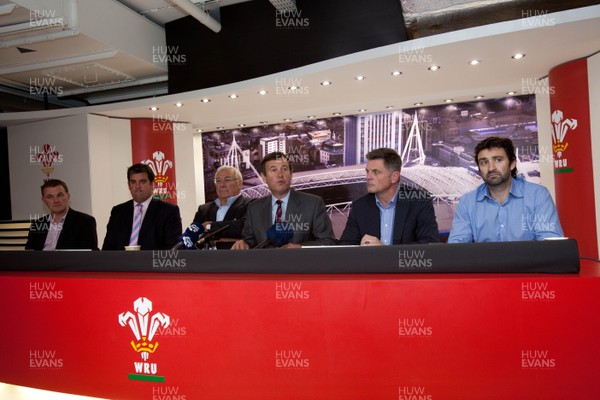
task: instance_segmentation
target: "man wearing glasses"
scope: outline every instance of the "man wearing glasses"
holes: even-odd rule
[[[236,239],[240,239],[245,220],[246,211],[248,204],[253,200],[241,195],[242,183],[242,176],[239,170],[231,166],[222,166],[217,169],[214,181],[217,195],[217,199],[213,201],[199,206],[193,222],[203,225],[206,231],[215,231],[227,225],[230,226],[218,235],[220,239],[216,244],[218,249],[225,248],[230,248]]]

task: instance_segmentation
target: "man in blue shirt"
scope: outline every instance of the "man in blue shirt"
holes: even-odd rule
[[[456,210],[448,241],[449,243],[541,240],[554,237],[562,237],[563,233],[554,203],[547,189],[543,186],[525,181],[522,177],[517,178],[516,157],[512,141],[506,138],[490,137],[479,143],[475,149],[475,158],[481,175],[485,183],[474,190],[462,196]]]
[[[425,191],[403,187],[400,183],[402,160],[395,150],[387,148],[373,149],[366,156],[366,181],[368,194],[354,201],[343,233],[338,243],[344,245],[381,246],[379,245],[430,243],[438,241],[438,229],[432,201],[430,195]]]

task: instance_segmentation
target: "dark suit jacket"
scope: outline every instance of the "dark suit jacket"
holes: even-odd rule
[[[94,217],[70,208],[65,218],[62,229],[57,242],[56,249],[85,249],[98,250],[98,242],[96,228],[96,221]],[[47,237],[51,215],[49,214],[33,222],[30,228],[25,249],[42,250]]]
[[[409,244],[439,242],[438,228],[431,198],[426,192],[402,187],[398,194],[395,213],[393,235],[393,244]],[[376,204],[375,195],[370,193],[353,202],[352,207],[346,225],[339,242],[346,245],[358,245],[365,233],[380,239],[381,235],[380,226],[380,211]]]
[[[289,201],[286,209],[285,220],[294,232],[290,243],[306,245],[332,245],[336,243],[330,219],[326,212],[325,205],[321,197],[310,194],[291,190]],[[247,208],[246,219],[242,234],[244,240],[251,248],[267,239],[266,232],[273,224],[271,194],[251,203]]]
[[[254,199],[248,198],[240,195],[231,205],[224,217],[223,221],[216,221],[216,215],[219,207],[213,202],[206,203],[198,207],[198,210],[194,217],[193,223],[194,222],[201,224],[206,221],[215,221],[211,223],[211,231],[214,231],[226,225],[230,226],[218,235],[219,237],[240,239],[245,220],[247,207]]]
[[[149,205],[143,220],[139,235],[138,242],[142,250],[160,250],[172,248],[177,242],[182,232],[182,227],[179,207],[175,205],[162,200],[152,199]],[[123,250],[129,243],[133,220],[133,199],[113,207],[109,221],[107,225],[107,231],[102,250]]]

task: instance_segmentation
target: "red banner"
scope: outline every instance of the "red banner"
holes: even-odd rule
[[[154,192],[154,197],[168,201],[177,204],[177,198],[176,175],[173,130],[173,123],[169,121],[165,121],[158,119],[137,119],[131,121],[132,157],[134,163],[143,163],[149,165],[155,173]]]
[[[590,261],[584,261],[580,275],[487,274],[483,275],[222,275],[155,273],[0,273],[0,302],[3,311],[0,335],[0,381],[4,382],[113,399],[170,400],[361,399],[403,400],[412,399],[590,399],[598,397],[597,363],[600,358],[600,320],[595,313],[600,306],[598,268]],[[165,251],[154,254],[156,261],[165,261]]]
[[[549,78],[555,187],[557,208],[565,236],[577,239],[580,253],[584,256],[598,258],[596,217],[593,174],[587,63],[587,59],[580,59],[553,68],[549,74]]]

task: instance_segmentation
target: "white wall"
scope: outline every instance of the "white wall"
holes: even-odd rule
[[[174,148],[176,164],[177,201],[181,213],[183,229],[185,229],[192,221],[198,206],[196,191],[197,184],[203,186],[203,176],[202,161],[201,157],[195,157],[193,142],[194,141],[193,132],[191,124],[178,123],[180,124],[174,124],[173,135],[174,133]],[[200,167],[200,172],[199,176],[196,166],[196,162]]]
[[[42,166],[35,160],[35,154],[45,144],[49,144],[59,152],[59,160],[53,164],[54,170],[50,177],[63,180],[68,185],[71,196],[71,206],[75,209],[90,214],[92,210],[91,191],[89,183],[90,173],[88,152],[87,115],[77,115],[8,127],[9,168],[10,172],[12,215],[14,219],[28,219],[37,217],[49,211],[42,205],[40,187],[44,181],[45,176],[41,171]]]
[[[45,177],[41,171],[41,165],[30,160],[44,144],[49,144],[61,154],[61,161],[53,165],[55,169],[51,177],[65,181],[71,194],[71,206],[75,209],[92,215],[96,218],[99,243],[101,248],[106,232],[106,228],[112,207],[131,198],[128,188],[126,170],[132,163],[131,130],[130,120],[111,118],[88,114],[47,120],[8,128],[9,160],[13,219],[35,219],[49,211],[42,206],[40,189]],[[175,124],[174,139],[177,179],[178,204],[181,211],[182,223],[185,227],[191,223],[198,206],[197,195],[197,186],[203,187],[203,173],[201,156],[194,154],[197,148],[191,126],[187,124]],[[202,197],[200,201],[204,201],[203,189],[201,189]]]
[[[590,113],[590,121],[592,152],[592,171],[594,175],[595,203],[596,221],[598,244],[598,249],[600,249],[600,111],[600,53],[598,53],[588,59],[588,79],[589,91]]]

